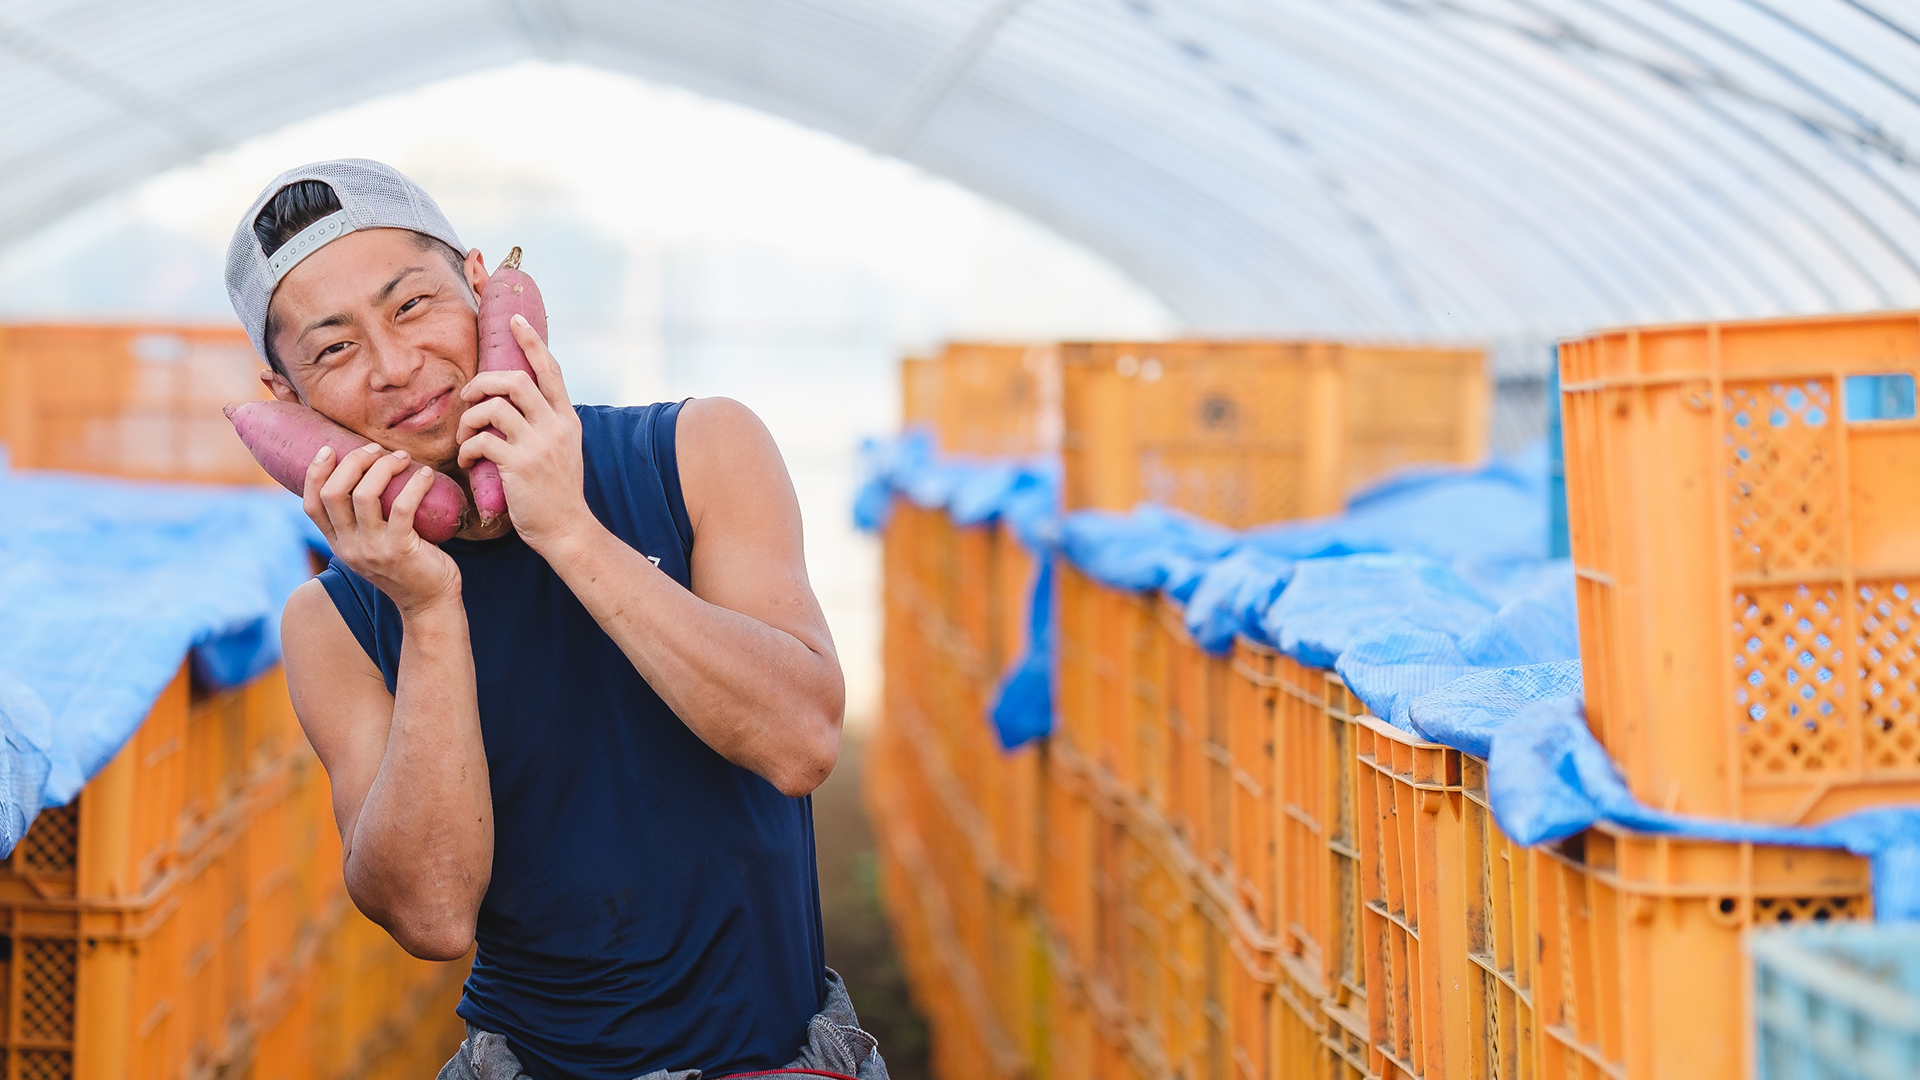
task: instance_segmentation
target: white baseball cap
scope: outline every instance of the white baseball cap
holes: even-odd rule
[[[402,228],[446,242],[456,252],[466,251],[454,230],[432,198],[415,182],[390,166],[372,160],[347,158],[313,163],[284,172],[264,188],[240,220],[230,244],[226,265],[226,286],[236,314],[262,358],[266,356],[265,337],[270,300],[277,285],[301,260],[338,237],[359,229]],[[278,248],[271,257],[263,250],[253,225],[266,204],[287,186],[306,180],[325,182],[332,190],[343,208],[318,220]]]

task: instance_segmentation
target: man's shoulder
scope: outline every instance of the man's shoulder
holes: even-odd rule
[[[720,451],[731,450],[751,441],[770,436],[764,423],[753,410],[741,402],[731,398],[717,396],[685,399],[678,411],[678,425],[682,450],[695,449],[707,444]]]

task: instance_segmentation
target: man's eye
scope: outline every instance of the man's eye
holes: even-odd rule
[[[330,345],[325,348],[318,354],[319,358],[325,358],[332,355],[335,355],[345,350],[347,343],[341,342]]]
[[[407,301],[399,308],[397,313],[403,315],[427,298],[424,294],[413,298]]]

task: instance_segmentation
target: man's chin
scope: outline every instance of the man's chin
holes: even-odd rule
[[[457,467],[458,444],[449,436],[443,439],[396,438],[389,442],[382,442],[393,452],[405,451],[415,462],[427,465],[442,473],[457,477],[462,473]]]

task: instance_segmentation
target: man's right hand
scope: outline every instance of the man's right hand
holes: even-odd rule
[[[416,465],[405,451],[389,453],[371,442],[336,461],[332,448],[322,447],[308,467],[303,494],[303,508],[323,534],[336,557],[391,598],[404,615],[460,600],[460,572],[450,556],[421,538],[413,527],[413,516],[432,485],[433,469]],[[380,499],[389,484],[411,466],[416,470],[392,505],[390,518],[382,514]]]

